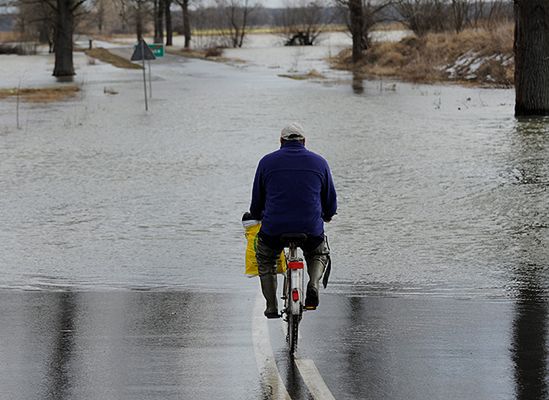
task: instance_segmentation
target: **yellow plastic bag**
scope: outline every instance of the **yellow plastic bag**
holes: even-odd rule
[[[242,221],[245,229],[245,236],[247,240],[247,244],[245,258],[245,273],[249,276],[258,276],[258,263],[256,257],[256,252],[258,237],[258,233],[260,229],[261,225],[260,221],[253,220],[249,221]],[[286,271],[286,263],[284,251],[282,251],[277,261],[277,273],[281,274]]]

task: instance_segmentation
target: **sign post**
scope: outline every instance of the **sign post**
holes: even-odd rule
[[[148,60],[149,76],[149,96],[152,100],[152,84],[151,71],[151,67],[150,60]]]
[[[148,112],[147,88],[146,79],[146,73],[145,60],[152,60],[156,59],[156,58],[149,47],[142,38],[135,47],[135,49],[131,57],[131,61],[137,61],[141,60],[142,62],[143,74],[144,86],[145,108]],[[150,61],[149,63],[149,82],[150,80]],[[152,86],[150,83],[150,90],[152,93]]]

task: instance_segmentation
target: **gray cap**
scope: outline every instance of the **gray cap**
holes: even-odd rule
[[[304,134],[304,130],[302,126],[296,122],[292,122],[284,128],[282,129],[281,134],[281,139],[286,140],[302,140],[305,138]]]

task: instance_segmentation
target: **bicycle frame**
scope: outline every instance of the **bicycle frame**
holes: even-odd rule
[[[290,355],[293,355],[297,346],[298,334],[298,326],[302,316],[303,310],[304,290],[304,264],[303,259],[298,256],[296,243],[289,242],[289,250],[286,257],[287,267],[284,279],[284,289],[283,294],[284,304],[284,308],[283,312],[286,316],[285,320],[288,324],[287,340],[289,345]]]

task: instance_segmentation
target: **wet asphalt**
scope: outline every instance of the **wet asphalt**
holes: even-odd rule
[[[252,323],[256,291],[247,290],[239,293],[127,291],[87,292],[38,292],[6,291],[0,292],[0,389],[3,399],[258,399],[271,398],[269,388],[265,386],[254,353]],[[319,310],[305,313],[297,357],[313,361],[335,399],[547,399],[547,301],[527,297],[520,302],[422,297],[355,297],[323,295]],[[286,351],[282,321],[268,321],[270,341],[279,373],[292,399],[310,399],[313,395]]]

